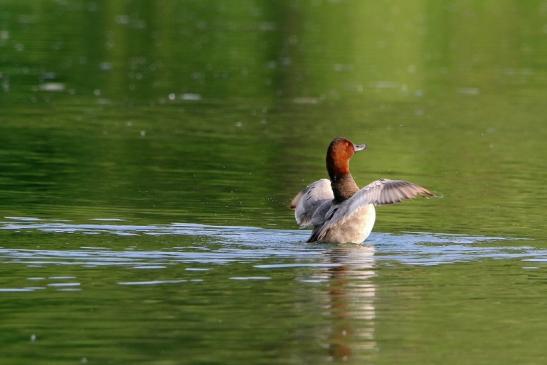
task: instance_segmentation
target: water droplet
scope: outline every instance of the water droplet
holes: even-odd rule
[[[319,99],[315,97],[297,97],[292,100],[294,104],[317,104],[319,103]]]
[[[197,101],[201,100],[201,96],[200,94],[192,93],[185,93],[181,95],[181,99],[187,101]]]
[[[127,25],[129,22],[129,16],[127,15],[118,15],[116,18],[116,22],[121,25]]]
[[[103,71],[110,71],[112,68],[112,63],[108,62],[104,62],[100,63],[100,69]]]
[[[458,92],[465,95],[478,95],[480,92],[479,88],[469,87],[458,88]]]
[[[65,90],[65,85],[64,83],[56,82],[46,82],[40,85],[39,86],[39,90],[49,92],[60,92]]]

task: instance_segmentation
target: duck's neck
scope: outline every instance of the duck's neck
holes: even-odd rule
[[[358,186],[350,173],[341,174],[334,174],[330,175],[331,185],[334,195],[336,202],[341,202],[349,198],[355,194],[359,190]]]

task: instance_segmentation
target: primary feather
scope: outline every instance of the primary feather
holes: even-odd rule
[[[337,226],[342,225],[355,214],[358,214],[359,210],[371,204],[376,205],[391,204],[401,202],[402,200],[411,199],[419,196],[430,197],[434,195],[428,190],[420,186],[404,180],[395,180],[381,179],[373,182],[360,190],[347,200],[339,204],[333,204],[326,213],[324,221],[319,228],[317,235],[319,239],[324,238],[329,230]]]
[[[295,209],[295,217],[297,224],[303,227],[311,226],[312,219],[317,210],[323,203],[331,201],[334,197],[334,196],[329,179],[321,179],[309,185],[294,197],[291,203],[291,208]]]

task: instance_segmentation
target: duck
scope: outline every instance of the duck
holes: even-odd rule
[[[312,227],[312,232],[307,242],[335,243],[362,243],[368,238],[374,226],[376,218],[376,210],[374,206],[398,203],[404,200],[420,197],[434,197],[433,193],[421,186],[405,180],[378,179],[360,189],[350,172],[349,163],[355,153],[368,150],[367,144],[354,144],[349,139],[342,137],[337,137],[330,142],[326,155],[326,163],[329,179],[324,178],[310,184],[298,193],[291,201],[290,208],[293,209],[296,222],[301,228]]]

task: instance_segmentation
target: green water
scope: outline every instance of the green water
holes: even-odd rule
[[[546,359],[547,307],[546,170],[547,143],[547,1],[454,1],[136,1],[7,1],[2,2],[0,14],[0,364],[319,364],[335,362],[385,364],[544,364]],[[297,230],[288,204],[295,193],[309,182],[325,177],[324,154],[330,139],[343,135],[370,148],[352,160],[352,172],[360,186],[380,177],[407,179],[434,190],[441,197],[379,208],[375,231],[364,246],[305,245],[308,232]]]

